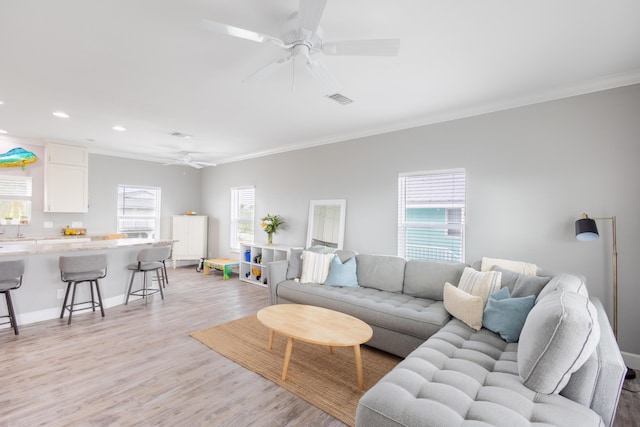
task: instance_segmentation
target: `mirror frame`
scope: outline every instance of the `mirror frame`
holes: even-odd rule
[[[346,199],[332,199],[330,200],[310,200],[309,209],[309,214],[306,247],[311,247],[313,232],[313,228],[315,208],[318,206],[339,206],[340,208],[338,236],[337,249],[343,249],[346,212]]]

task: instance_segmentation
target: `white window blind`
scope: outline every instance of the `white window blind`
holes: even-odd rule
[[[239,250],[241,243],[254,243],[255,201],[255,189],[252,185],[246,187],[235,187],[231,189],[231,214],[230,246],[232,250]]]
[[[32,178],[27,176],[9,175],[0,176],[0,224],[22,224],[29,223],[31,218]]]
[[[464,262],[465,212],[466,174],[464,169],[400,174],[398,180],[398,255],[407,259],[418,259],[452,261]]]
[[[154,187],[147,187],[124,185],[118,185],[118,202],[117,206],[118,214],[118,228],[117,232],[124,234],[131,238],[158,238],[160,232],[159,228],[160,220],[160,196],[161,192],[160,188]]]

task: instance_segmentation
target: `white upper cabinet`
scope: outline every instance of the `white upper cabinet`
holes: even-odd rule
[[[45,191],[44,212],[84,213],[88,212],[88,148],[55,143],[48,143],[46,147],[45,166]]]

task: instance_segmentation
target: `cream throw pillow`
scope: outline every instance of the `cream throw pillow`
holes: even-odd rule
[[[499,290],[501,286],[502,273],[497,271],[478,272],[478,271],[470,267],[465,267],[458,285],[458,289],[462,290],[474,296],[482,297],[483,309],[487,302],[489,295]]]
[[[483,313],[484,305],[481,297],[471,295],[447,282],[444,287],[443,298],[443,303],[446,310],[452,315],[477,331],[482,328]]]
[[[537,265],[530,263],[519,261],[515,261],[482,257],[481,271],[490,271],[495,266],[518,273],[535,276],[538,269]]]
[[[318,253],[304,250],[302,256],[302,271],[300,279],[300,283],[315,283],[324,284],[328,276],[332,259],[335,255],[332,253]]]

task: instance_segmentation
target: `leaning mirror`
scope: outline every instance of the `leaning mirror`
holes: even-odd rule
[[[306,246],[308,247],[320,245],[339,249],[343,248],[346,209],[346,199],[337,199],[335,200],[311,200],[309,210],[309,219]]]

